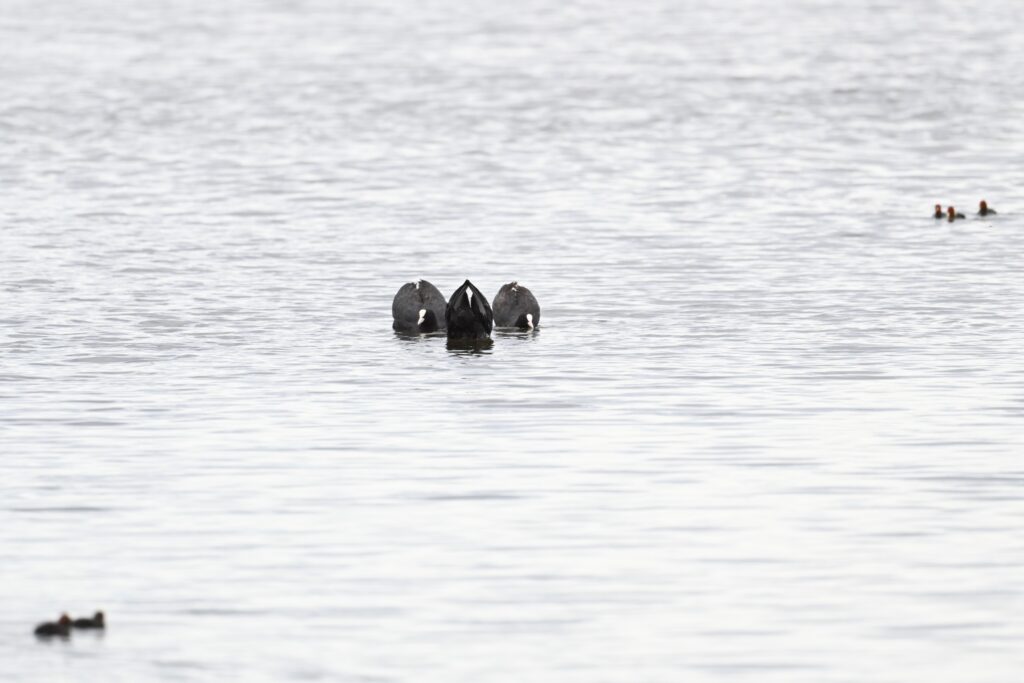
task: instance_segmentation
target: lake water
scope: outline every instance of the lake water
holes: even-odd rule
[[[0,19],[0,680],[663,683],[690,681],[1017,681],[1024,666],[1024,194],[1024,5],[1018,2],[649,2],[142,2],[5,0]],[[480,354],[448,349],[443,338],[400,339],[391,332],[390,300],[403,282],[426,277],[448,295],[468,276],[490,297],[511,279],[531,287],[544,311],[537,334],[500,334]],[[30,632],[36,621],[106,609],[108,632],[38,643]],[[929,217],[935,202],[964,209],[970,219],[952,224]],[[981,197],[1001,212],[989,221],[973,217]]]

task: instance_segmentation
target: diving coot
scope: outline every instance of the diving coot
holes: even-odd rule
[[[487,339],[492,331],[494,319],[490,305],[484,295],[467,279],[452,295],[448,302],[445,314],[448,338],[460,340],[474,340]]]
[[[535,329],[539,323],[540,309],[537,300],[529,289],[515,282],[503,285],[495,298],[493,306],[495,324],[499,327],[516,327],[522,329]]]
[[[392,308],[394,321],[393,329],[399,332],[414,334],[432,332],[444,329],[446,302],[439,290],[428,281],[421,280],[403,285],[394,297]]]

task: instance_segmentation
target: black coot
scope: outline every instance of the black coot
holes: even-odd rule
[[[503,285],[495,298],[493,306],[495,324],[499,327],[514,327],[524,329],[534,329],[538,326],[540,318],[540,309],[537,300],[529,289],[515,282]]]
[[[447,326],[448,338],[460,340],[477,340],[489,338],[494,322],[491,308],[485,296],[467,279],[452,295],[448,302],[445,315]]]
[[[411,334],[432,332],[444,329],[446,302],[440,291],[428,281],[422,280],[403,285],[394,297],[392,308],[394,321],[393,330]]]

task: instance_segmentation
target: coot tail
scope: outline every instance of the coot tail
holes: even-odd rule
[[[451,296],[446,307],[445,317],[449,339],[467,340],[484,339],[489,337],[493,327],[494,317],[489,303],[480,291],[467,279]]]
[[[540,310],[539,305],[535,297],[529,289],[515,282],[503,285],[495,297],[493,307],[495,324],[499,327],[514,327],[522,329],[535,329],[539,323],[540,317]]]
[[[433,332],[444,329],[446,301],[440,291],[428,281],[422,280],[403,285],[394,297],[392,309],[394,321],[393,329],[399,332],[411,334]]]

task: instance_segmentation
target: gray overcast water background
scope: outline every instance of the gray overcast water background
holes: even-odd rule
[[[0,680],[11,681],[667,682],[1015,682],[1024,668],[1024,280],[1024,2],[843,2],[146,2],[1,0],[0,34]],[[444,338],[401,339],[391,332],[390,301],[402,282],[426,277],[448,295],[468,276],[489,296],[515,278],[538,295],[544,315],[537,335],[499,335],[481,354],[447,349]],[[30,633],[36,621],[106,609],[108,633],[40,643]],[[971,214],[953,225],[929,216],[936,201]],[[992,220],[973,216],[983,196],[1001,213]]]

